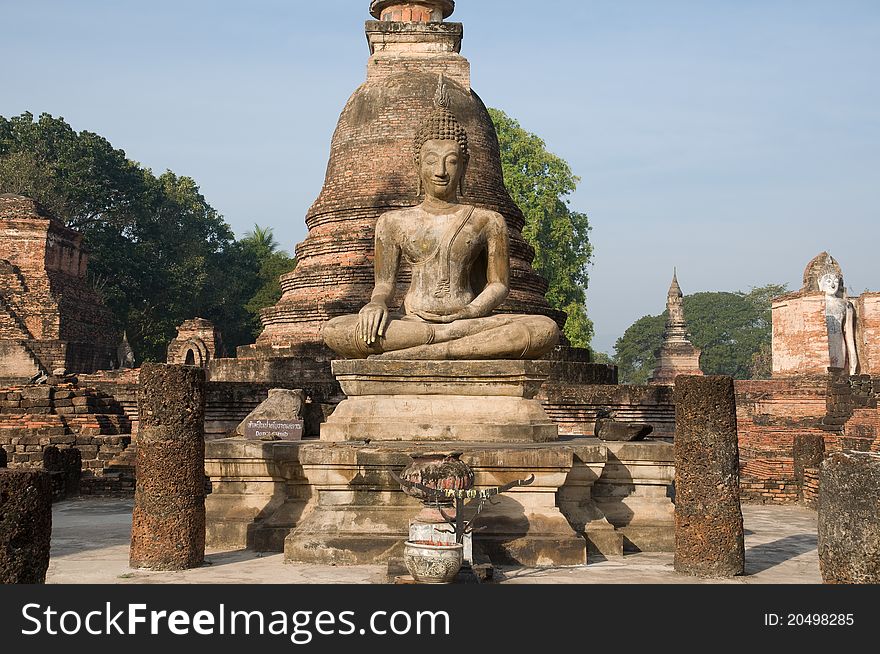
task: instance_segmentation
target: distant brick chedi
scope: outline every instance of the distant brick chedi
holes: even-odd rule
[[[112,316],[86,278],[88,258],[82,235],[66,227],[34,201],[23,195],[0,194],[0,382],[25,381],[42,373],[50,374],[62,370],[68,373],[89,373],[112,367],[116,347],[120,339]]]
[[[667,297],[667,306],[668,316],[664,336],[664,341],[660,349],[656,352],[657,364],[649,383],[653,385],[674,385],[676,376],[683,375],[703,375],[700,366],[701,350],[697,348],[690,342],[683,307],[683,295],[675,272]]]

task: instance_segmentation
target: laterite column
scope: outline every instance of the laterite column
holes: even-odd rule
[[[133,515],[130,566],[160,570],[180,570],[200,566],[204,563],[205,540],[205,487],[204,454],[205,373],[203,369],[189,366],[145,364],[140,373],[138,397],[140,423],[137,446],[135,505]]]
[[[832,453],[820,466],[818,521],[818,543],[820,570],[825,584],[880,584],[880,453],[845,451]]]
[[[674,449],[676,477],[675,540],[674,569],[679,572],[696,576],[726,577],[744,574],[744,537],[740,498],[739,471],[735,394],[733,379],[725,376],[679,376],[675,382],[676,427]]]
[[[52,520],[51,512],[52,488],[49,474],[43,471],[29,470],[10,470],[3,467],[0,471],[0,584],[39,584],[44,583],[49,561]]]

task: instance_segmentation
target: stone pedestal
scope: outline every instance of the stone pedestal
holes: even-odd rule
[[[623,550],[630,552],[664,552],[673,551],[675,546],[673,529],[675,508],[671,496],[671,486],[675,479],[674,453],[672,444],[660,441],[645,441],[636,443],[604,443],[607,462],[599,479],[592,490],[592,496],[598,508],[622,540]]]
[[[333,371],[347,397],[336,409],[321,429],[321,441],[451,441],[528,443],[556,441],[557,428],[534,398],[549,375],[549,363],[542,361],[421,361],[338,360],[332,363]]]
[[[307,504],[311,492],[299,461],[300,444],[296,442],[277,443],[250,441],[240,437],[207,442],[206,447],[206,471],[212,482],[212,492],[206,499],[206,546],[218,550],[250,549],[260,552],[265,551],[282,552],[286,535],[297,524]]]
[[[494,561],[532,565],[574,565],[586,563],[586,541],[571,526],[557,505],[556,496],[572,469],[573,448],[563,445],[508,445],[450,442],[425,443],[411,442],[389,442],[366,445],[359,443],[308,443],[301,446],[299,454],[304,473],[316,494],[312,499],[311,511],[285,540],[285,560],[291,562],[353,565],[387,560],[402,555],[403,542],[408,538],[411,518],[422,508],[419,502],[404,495],[390,472],[398,473],[411,463],[409,454],[443,450],[464,451],[460,458],[474,470],[477,488],[498,486],[535,474],[535,482],[528,487],[516,488],[497,498],[494,505],[486,504],[476,523],[487,528],[475,534],[474,542]]]
[[[442,450],[462,452],[461,458],[475,469],[477,487],[492,487],[536,474],[534,484],[501,495],[498,506],[487,505],[476,522],[488,528],[474,534],[474,547],[492,556],[495,562],[516,560],[533,565],[584,563],[585,550],[605,556],[622,555],[625,548],[646,551],[671,551],[673,540],[672,505],[667,488],[673,475],[671,444],[654,441],[632,444],[606,444],[592,438],[566,438],[557,443],[512,445],[446,442],[324,443],[315,441],[264,443],[227,438],[206,444],[206,469],[212,480],[212,492],[207,499],[207,542],[211,548],[286,552],[288,561],[346,564],[368,563],[400,557],[411,523],[423,505],[405,495],[389,473],[399,473],[412,462],[409,454]]]
[[[208,443],[206,464],[214,489],[208,500],[208,543],[213,547],[282,550],[288,562],[350,565],[380,562],[399,557],[422,504],[404,494],[394,478],[412,463],[412,456],[454,451],[475,473],[475,488],[495,487],[536,475],[532,485],[512,489],[484,507],[475,524],[486,528],[475,533],[472,545],[496,563],[517,563],[531,566],[584,564],[589,550],[605,556],[622,554],[624,550],[670,551],[673,543],[673,507],[667,490],[673,478],[671,445],[665,442],[603,443],[593,438],[558,438],[556,428],[534,398],[547,374],[547,361],[402,361],[358,360],[332,363],[347,397],[322,427],[321,440],[296,443],[249,443],[237,438]]]

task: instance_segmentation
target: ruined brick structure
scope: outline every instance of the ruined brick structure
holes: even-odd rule
[[[176,338],[169,343],[167,350],[167,364],[191,365],[205,368],[211,360],[224,357],[224,350],[220,333],[210,321],[200,318],[194,318],[183,323],[177,328],[178,332]]]
[[[824,251],[809,262],[804,272],[802,289],[773,299],[773,376],[770,380],[736,381],[738,425],[741,454],[741,484],[744,498],[758,502],[793,503],[799,499],[808,505],[815,505],[819,476],[816,462],[795,472],[795,439],[812,435],[822,439],[826,453],[848,449],[862,451],[880,451],[880,414],[877,403],[880,396],[880,293],[865,293],[849,300],[854,303],[856,324],[855,340],[858,352],[860,374],[850,376],[846,370],[829,368],[829,343],[824,294],[819,290],[818,281],[824,271],[831,270],[842,278],[840,265]]]
[[[90,492],[90,479],[104,474],[110,464],[130,443],[131,425],[118,403],[106,393],[88,388],[78,388],[69,384],[0,388],[0,445],[6,452],[10,468],[39,468],[43,466],[44,451],[52,446],[62,449],[76,448],[80,451],[84,473],[84,493]]]
[[[772,305],[773,353],[773,377],[824,374],[830,366],[828,332],[826,323],[824,294],[819,290],[818,279],[827,261],[842,278],[841,266],[826,252],[822,252],[808,263],[803,276],[803,285],[800,290],[774,298]],[[860,374],[880,374],[880,293],[866,292],[860,296],[848,298],[854,304],[856,317],[856,332],[855,336]]]
[[[61,370],[71,373],[90,372],[111,367],[119,337],[112,315],[86,279],[88,257],[80,234],[64,226],[31,199],[18,195],[0,194],[0,382],[26,381],[41,373],[48,374]]]
[[[673,279],[667,297],[667,306],[668,316],[664,336],[664,341],[660,349],[656,352],[657,364],[649,383],[653,385],[673,385],[677,376],[682,375],[701,375],[700,362],[701,351],[690,342],[683,307],[683,294],[677,279],[677,275],[674,271]]]

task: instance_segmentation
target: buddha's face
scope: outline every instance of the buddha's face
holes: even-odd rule
[[[819,289],[827,295],[835,295],[838,293],[840,286],[840,280],[836,275],[830,274],[824,274],[818,281]]]
[[[465,170],[465,163],[458,144],[455,140],[427,140],[420,150],[420,174],[423,188],[427,195],[446,201],[452,201],[456,199],[460,182]]]

